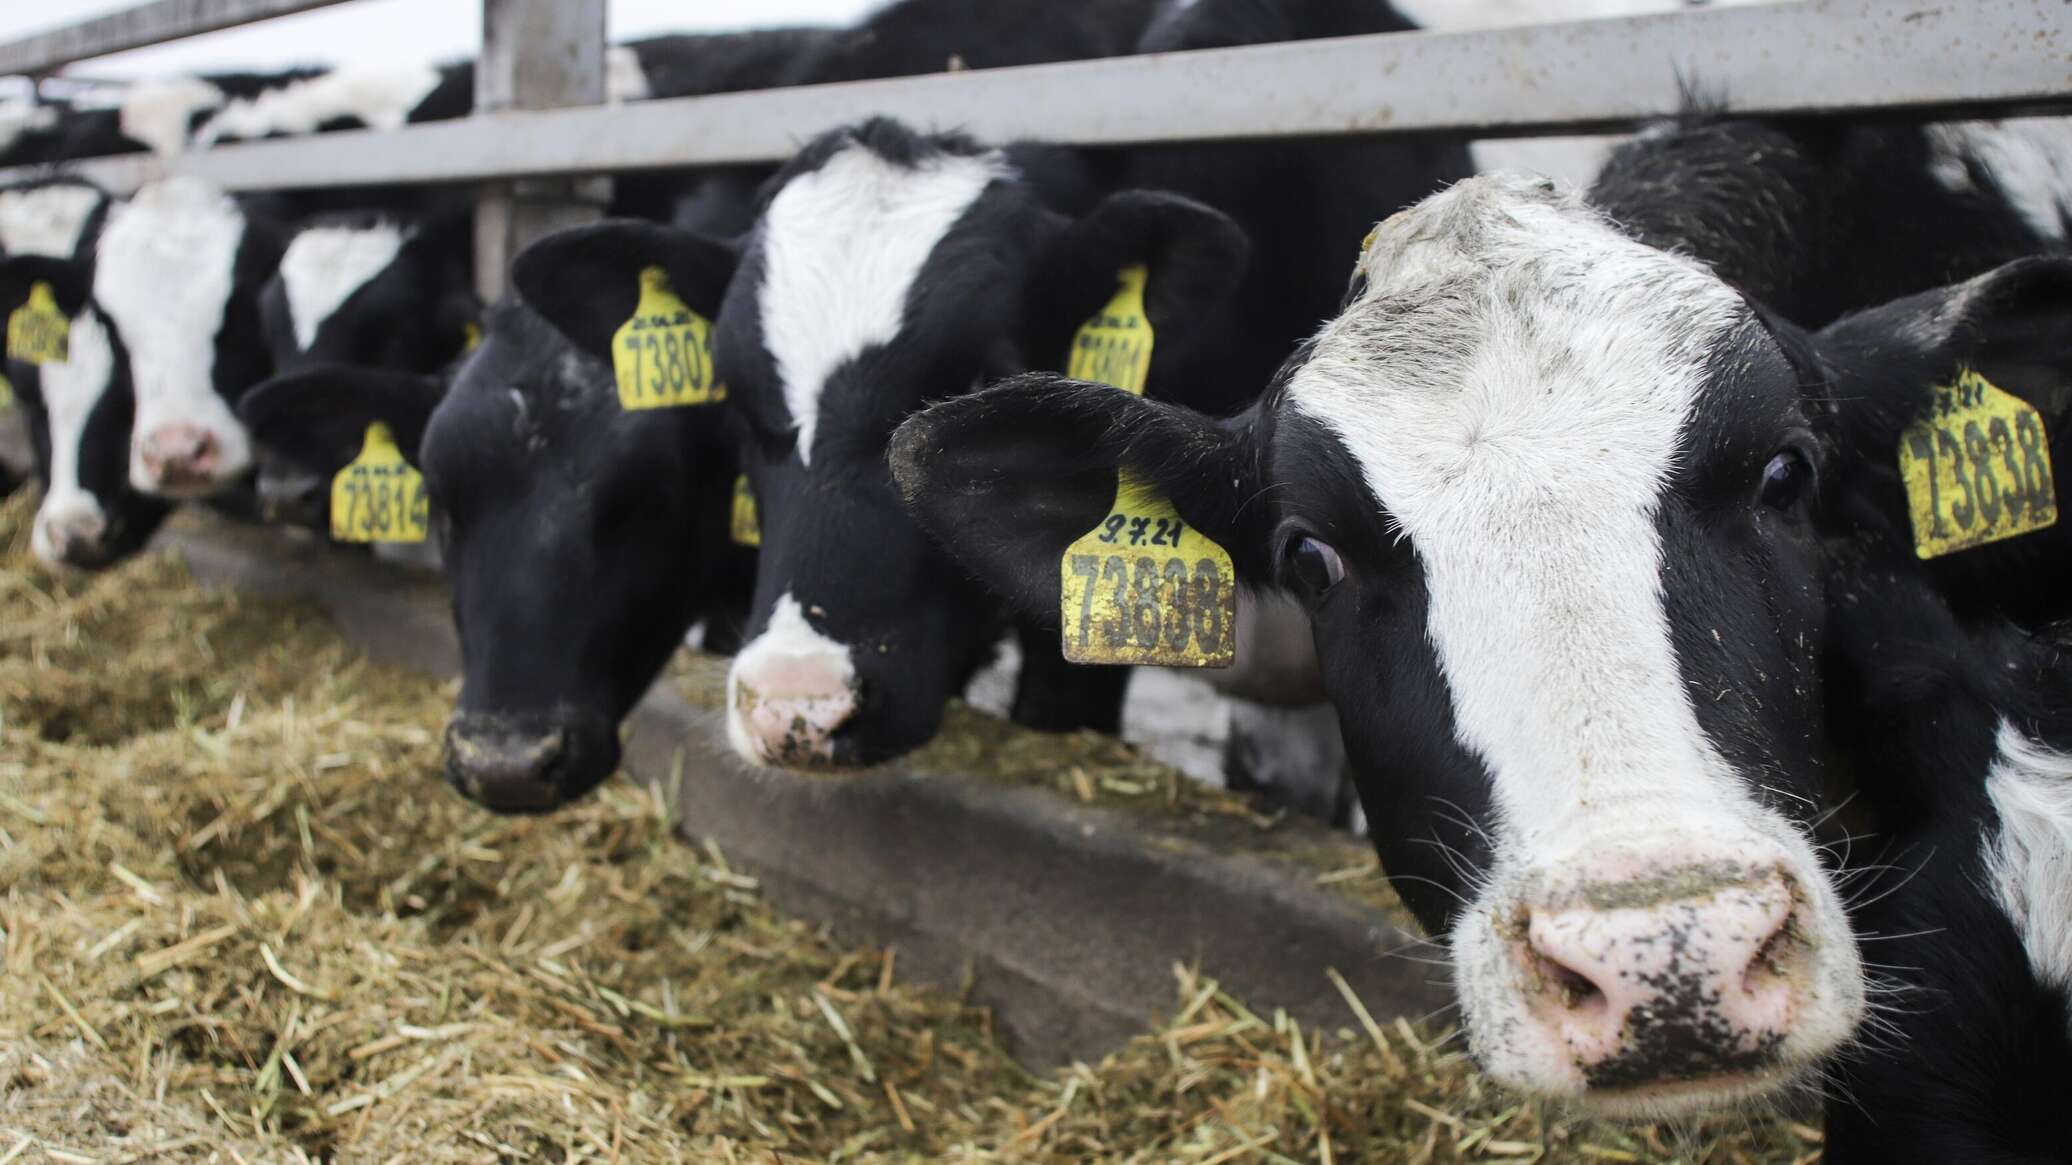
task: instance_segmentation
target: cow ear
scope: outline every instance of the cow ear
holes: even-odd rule
[[[336,473],[360,453],[368,427],[377,421],[387,423],[404,458],[415,466],[425,427],[444,390],[439,378],[359,365],[325,364],[271,379],[246,393],[237,406],[238,414],[261,446],[325,477]]]
[[[633,220],[613,220],[556,233],[523,250],[512,263],[512,282],[522,299],[582,348],[608,360],[614,335],[635,313],[641,297],[643,272],[657,266],[666,274],[669,288],[693,313],[714,320],[739,259],[730,245],[671,227]]]
[[[894,434],[888,457],[904,503],[922,526],[980,580],[1005,598],[1023,616],[1055,624],[1060,596],[1060,561],[1070,544],[1099,527],[1116,500],[1119,472],[1126,470],[1172,502],[1180,518],[1230,552],[1240,581],[1261,586],[1270,571],[1270,533],[1249,417],[1219,422],[1178,406],[1143,399],[1109,387],[1038,373],[944,402],[908,418]]]
[[[90,273],[87,265],[75,260],[32,255],[18,255],[0,259],[0,324],[4,324],[4,317],[27,302],[34,287],[39,283],[49,284],[58,309],[68,318],[76,317],[83,310],[91,289]]]
[[[1950,385],[1967,369],[2037,408],[2054,434],[2072,419],[2072,258],[2042,257],[2016,261],[1962,283],[1916,295],[1841,319],[1812,338],[1826,381],[1831,416],[1839,443],[1850,453],[1890,460],[1903,431],[1923,415],[1939,387]]]
[[[1066,229],[1044,253],[1028,296],[1027,353],[1038,366],[1062,369],[1074,335],[1116,297],[1121,273],[1133,267],[1145,267],[1144,304],[1158,351],[1183,347],[1238,288],[1249,259],[1250,241],[1239,224],[1213,208],[1175,194],[1135,189],[1111,195]]]

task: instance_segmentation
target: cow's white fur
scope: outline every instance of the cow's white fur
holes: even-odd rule
[[[2043,239],[2055,243],[2066,242],[2068,217],[2072,217],[2072,119],[2057,117],[1945,123],[1929,127],[1932,173],[1949,189],[1965,192],[1973,188],[1972,166],[1983,167],[2032,229]]]
[[[652,95],[650,83],[637,53],[632,48],[624,46],[612,46],[607,53],[606,91],[608,104],[648,100]]]
[[[364,226],[315,227],[298,233],[285,250],[279,271],[298,347],[306,351],[312,346],[323,323],[360,289],[393,263],[407,240],[406,230],[398,223],[380,222]]]
[[[1747,321],[1738,297],[1698,264],[1634,243],[1554,184],[1493,176],[1468,180],[1385,223],[1361,263],[1370,282],[1361,299],[1322,332],[1313,358],[1290,381],[1291,406],[1332,430],[1356,459],[1388,518],[1415,546],[1429,586],[1428,628],[1463,743],[1494,775],[1494,862],[1452,936],[1465,1023],[1476,1051],[1495,1076],[1536,1092],[1583,1096],[1584,1077],[1555,1041],[1531,1039],[1526,986],[1496,920],[1513,912],[1529,886],[1585,856],[1613,853],[1780,863],[1798,884],[1813,958],[1783,1054],[1804,1061],[1845,1039],[1863,1010],[1861,966],[1841,906],[1801,832],[1759,804],[1702,730],[1682,682],[1664,607],[1656,513],[1714,344]],[[1720,1099],[1685,1094],[1680,1105]]]
[[[141,439],[172,422],[198,425],[215,435],[223,478],[235,476],[251,464],[249,435],[213,386],[216,341],[234,285],[234,265],[246,230],[246,218],[234,199],[198,180],[178,178],[144,187],[131,202],[114,208],[98,246],[93,294],[118,331],[130,355],[136,402],[131,474],[138,489],[155,487],[137,455]]]
[[[194,135],[196,145],[205,147],[224,140],[252,140],[275,136],[297,136],[316,132],[325,123],[352,116],[374,130],[394,130],[407,123],[408,116],[441,82],[440,71],[428,65],[341,68],[244,98],[232,100]]]
[[[199,113],[220,108],[227,97],[217,85],[195,77],[176,77],[165,79],[138,82],[125,93],[120,106],[119,122],[122,133],[162,157],[175,157],[183,154],[190,144],[192,120]]]
[[[1000,154],[930,157],[913,167],[897,164],[859,145],[836,152],[821,168],[791,180],[770,203],[761,233],[765,268],[759,301],[764,342],[782,382],[785,401],[797,430],[797,452],[810,465],[821,397],[830,375],[868,349],[892,341],[900,331],[909,294],[929,256],[990,183],[1011,173]]]
[[[40,560],[54,564],[61,560],[51,530],[66,524],[104,530],[107,516],[98,499],[80,483],[80,461],[87,422],[110,386],[114,365],[114,349],[107,326],[95,311],[88,309],[71,322],[68,362],[44,365],[40,370],[41,392],[47,414],[50,461],[45,490],[32,529],[31,550]]]
[[[818,687],[824,691],[828,700],[800,702],[799,714],[810,727],[824,735],[833,731],[839,724],[814,720],[820,710],[807,705],[827,702],[852,692],[856,671],[848,648],[821,633],[808,622],[802,604],[789,591],[776,599],[767,628],[739,652],[728,672],[726,695],[726,721],[729,743],[740,757],[752,763],[760,763],[761,751],[737,699],[744,683],[753,691],[764,668],[773,666],[789,670],[816,667],[825,669]]]
[[[106,196],[93,187],[69,183],[54,184],[0,192],[0,251],[10,254],[43,256],[63,259],[73,257],[86,224]]]
[[[1996,901],[2021,936],[2030,967],[2040,981],[2063,990],[2072,990],[2072,755],[2051,750],[2003,721],[1999,729],[1996,755],[1985,786],[1998,819],[1998,830],[1988,830],[1984,845],[1988,883]]]

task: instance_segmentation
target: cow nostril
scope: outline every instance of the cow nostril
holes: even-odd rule
[[[1538,955],[1559,991],[1560,1002],[1565,1009],[1572,1012],[1600,1012],[1609,1006],[1604,993],[1594,981],[1586,975],[1542,953]]]

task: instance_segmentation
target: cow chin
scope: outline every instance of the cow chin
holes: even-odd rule
[[[1653,828],[1621,838],[1596,837],[1538,859],[1499,855],[1495,870],[1450,936],[1463,1023],[1471,1053],[1494,1079],[1525,1095],[1566,1103],[1593,1117],[1668,1119],[1746,1105],[1808,1077],[1851,1036],[1865,1009],[1864,970],[1842,905],[1803,837],[1779,819],[1756,832],[1722,836],[1664,813]]]

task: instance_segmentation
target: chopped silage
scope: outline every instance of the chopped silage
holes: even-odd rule
[[[1818,1155],[1818,1133],[1785,1120],[1729,1118],[1679,1134],[1566,1120],[1494,1092],[1441,1033],[1347,1007],[1343,1029],[1318,1033],[1224,995],[1205,974],[1177,967],[1173,1016],[1103,1063],[1032,1078],[995,1045],[986,1013],[899,979],[897,951],[855,950],[769,910],[721,852],[676,841],[650,796],[623,783],[552,819],[496,819],[462,803],[434,778],[445,687],[361,660],[313,611],[196,588],[176,561],[154,556],[94,578],[45,575],[22,552],[27,503],[16,498],[0,519],[0,1162],[1115,1161],[1567,1161],[1808,1162]],[[1152,769],[1109,780],[1163,782]]]

